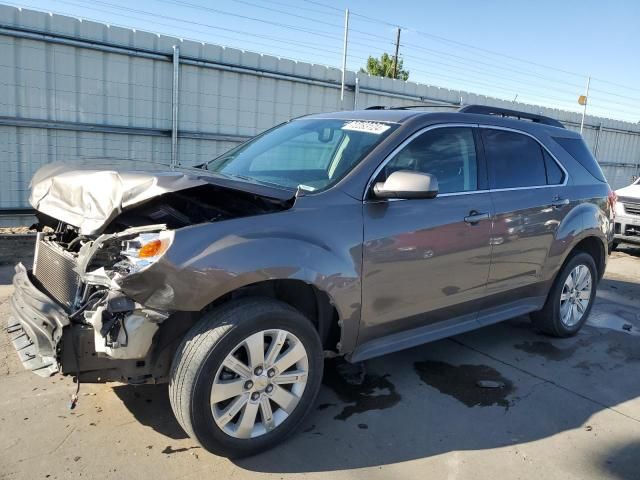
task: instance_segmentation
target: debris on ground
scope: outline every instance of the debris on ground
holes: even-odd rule
[[[504,388],[505,384],[503,382],[488,380],[480,380],[476,383],[478,387],[483,388],[495,389],[500,388]]]

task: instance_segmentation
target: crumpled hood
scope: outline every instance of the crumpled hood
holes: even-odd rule
[[[207,184],[212,184],[281,200],[286,200],[296,196],[291,191],[232,179],[198,170],[184,169],[165,171],[128,171],[124,170],[79,168],[73,165],[54,163],[41,167],[35,174],[31,183],[30,203],[37,210],[49,216],[79,228],[79,233],[85,235],[100,233],[113,219],[126,209],[163,194],[187,189]]]
[[[634,198],[640,200],[640,184],[633,184],[617,190],[616,189],[616,194],[620,197]]]

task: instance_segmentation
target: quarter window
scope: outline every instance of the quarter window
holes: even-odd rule
[[[384,181],[393,171],[408,170],[432,174],[438,179],[439,193],[451,193],[477,190],[478,166],[473,132],[471,128],[461,127],[448,127],[430,130],[419,136],[402,149],[385,167],[378,181]]]
[[[493,189],[542,186],[547,184],[547,174],[549,174],[549,184],[562,183],[562,172],[552,158],[545,159],[544,150],[537,141],[526,135],[508,131],[489,129],[481,129],[484,146],[488,158],[490,185]]]
[[[564,177],[564,172],[560,168],[557,163],[546,150],[543,149],[547,178],[547,184],[551,185],[555,185],[562,184]]]

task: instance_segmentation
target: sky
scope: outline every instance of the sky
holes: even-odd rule
[[[400,55],[412,81],[545,106],[581,112],[576,98],[585,93],[587,77],[591,76],[588,114],[635,122],[640,120],[640,0],[538,0],[534,1],[512,0],[394,0],[136,0],[17,0],[6,4],[64,14],[164,34],[341,68],[343,52],[344,9],[351,10],[347,68],[353,71],[365,66],[367,57],[393,52],[397,29],[401,28]]]

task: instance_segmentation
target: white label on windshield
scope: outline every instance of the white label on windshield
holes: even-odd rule
[[[373,122],[365,121],[350,121],[345,124],[342,128],[343,130],[360,131],[358,132],[370,133],[378,135],[382,134],[390,128],[390,126],[382,123]]]

